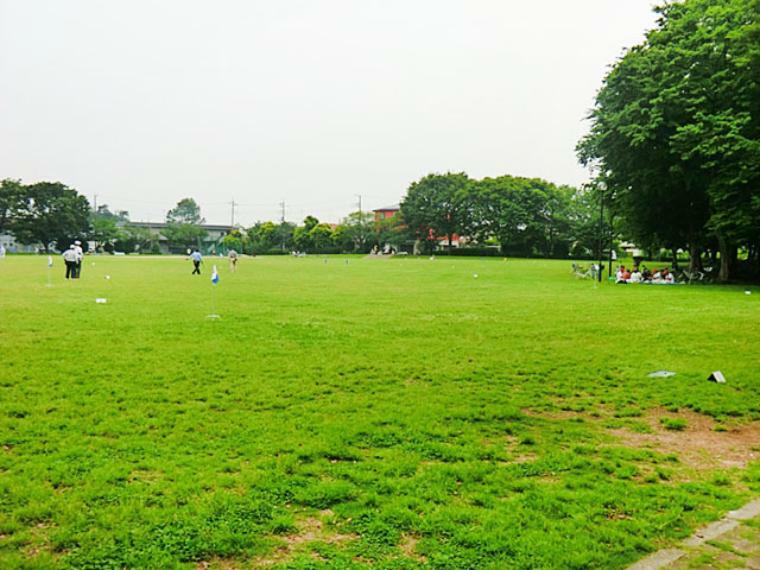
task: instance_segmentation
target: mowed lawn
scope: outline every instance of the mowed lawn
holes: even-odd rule
[[[45,257],[9,257],[0,261],[0,568],[423,568],[621,568],[660,547],[670,545],[760,493],[760,290],[733,286],[618,286],[573,279],[569,261],[478,259],[372,259],[312,256],[305,258],[243,258],[235,275],[220,261],[216,305],[220,320],[209,320],[212,288],[208,258],[199,279],[184,258],[87,257],[80,282],[66,282],[58,258],[48,287]],[[712,370],[721,370],[729,381],[722,386],[705,380]],[[678,372],[673,378],[647,378],[659,368]]]

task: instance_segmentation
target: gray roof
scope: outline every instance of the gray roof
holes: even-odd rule
[[[133,221],[127,223],[130,225],[141,227],[159,229],[166,228],[168,224],[165,222],[141,222]],[[206,224],[200,224],[200,227],[206,230],[213,231],[226,231],[228,232],[236,228],[232,226],[228,225]]]

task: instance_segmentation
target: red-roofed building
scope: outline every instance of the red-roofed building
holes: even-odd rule
[[[392,218],[400,209],[400,205],[394,205],[384,208],[374,209],[373,211],[375,218],[376,222],[386,219]]]
[[[373,211],[375,218],[375,222],[377,222],[391,218],[400,211],[400,205],[394,205],[389,207],[374,209]],[[432,229],[430,229],[428,239],[437,241],[442,246],[448,246],[448,240],[446,236],[434,236]],[[461,237],[457,234],[452,234],[452,247],[458,247],[467,240]]]

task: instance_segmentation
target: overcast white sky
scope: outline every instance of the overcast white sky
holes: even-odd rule
[[[238,203],[236,223],[279,218],[279,201],[287,202],[287,218],[296,222],[310,212],[324,221],[337,221],[355,208],[361,193],[365,210],[399,202],[410,182],[430,172],[463,171],[476,178],[506,174],[542,177],[557,183],[579,184],[588,177],[574,156],[575,143],[588,127],[584,119],[607,68],[626,47],[640,42],[654,23],[651,0],[238,0],[204,1],[0,0],[0,178],[20,178],[24,181],[59,180],[113,208],[129,210],[134,220],[160,221],[179,198],[194,196],[208,222],[229,223],[232,198]]]

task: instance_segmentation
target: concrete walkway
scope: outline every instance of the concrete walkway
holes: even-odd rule
[[[755,499],[740,509],[730,512],[723,518],[698,531],[678,547],[658,551],[630,566],[627,570],[655,570],[666,568],[673,570],[691,568],[750,568],[760,570],[760,499]]]

